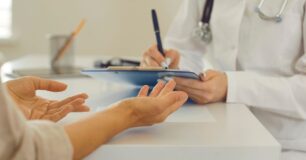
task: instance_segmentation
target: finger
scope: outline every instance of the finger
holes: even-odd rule
[[[179,85],[176,85],[175,89],[179,91],[183,91],[187,93],[188,94],[190,94],[199,95],[199,96],[205,93],[205,91],[197,89],[195,89]]]
[[[147,67],[148,65],[146,62],[144,57],[142,57],[140,65],[140,67]]]
[[[214,78],[218,73],[217,71],[209,70],[208,69],[205,73],[204,81],[208,81]]]
[[[146,97],[148,94],[149,90],[149,86],[145,85],[146,86],[143,86],[140,90],[138,94],[138,97]]]
[[[200,97],[197,95],[190,93],[192,94],[188,94],[189,98],[193,100],[192,101],[196,103],[196,104],[200,104],[203,105],[209,103],[209,101],[207,100],[208,99],[204,97],[206,96]]]
[[[178,65],[180,57],[178,52],[174,50],[167,50],[165,53],[166,57],[170,58],[171,60],[170,66],[171,68],[176,67],[178,67]]]
[[[154,60],[159,64],[161,64],[165,59],[165,58],[162,53],[159,52],[157,48],[157,45],[152,46],[149,50],[148,49],[147,56],[148,56],[152,58]]]
[[[145,63],[147,66],[154,67],[160,67],[161,66],[160,63],[156,62],[155,60],[150,57],[146,57],[145,59]]]
[[[176,82],[174,80],[170,80],[165,86],[160,93],[159,96],[163,96],[174,90],[175,86],[176,86]]]
[[[36,77],[30,77],[34,84],[36,90],[45,90],[49,91],[56,92],[64,91],[67,87],[67,85],[63,83],[56,81],[45,79],[40,78]]]
[[[84,93],[83,93],[76,95],[72,96],[60,101],[56,102],[49,106],[49,109],[56,108],[58,108],[75,100],[79,98],[83,99],[87,99],[88,97],[88,95]]]
[[[68,104],[69,106],[70,104],[73,108],[73,112],[86,112],[90,110],[88,106],[83,104],[85,103],[85,100],[84,99],[77,99]]]
[[[77,105],[79,106],[75,106],[73,112],[86,112],[90,111],[90,107],[89,107],[86,105]]]
[[[158,96],[164,87],[165,86],[164,82],[160,81],[159,80],[156,86],[155,86],[150,94],[150,97],[154,97]]]
[[[73,111],[73,107],[71,106],[67,106],[69,107],[61,108],[63,109],[58,112],[53,113],[55,114],[44,116],[43,119],[45,119],[50,120],[56,122],[62,119],[63,118],[69,113]]]
[[[176,77],[174,78],[173,78],[177,84],[178,85],[194,89],[205,90],[207,90],[207,86],[206,83],[201,82],[203,81],[198,80],[183,78]]]
[[[164,118],[168,117],[169,115],[178,109],[188,100],[188,96],[185,92],[175,91],[176,92],[172,92],[168,94],[165,98],[167,106],[167,108],[162,115],[163,115]]]
[[[53,114],[63,109],[64,108],[72,106],[73,108],[73,109],[78,106],[83,105],[85,102],[86,101],[82,98],[77,98],[70,102],[60,106],[56,108],[53,108],[49,107],[48,114]]]
[[[204,73],[200,73],[199,76],[201,81],[205,82],[206,80],[206,74]]]
[[[205,104],[209,102],[208,98],[210,94],[206,92],[200,91],[202,90],[193,89],[185,87],[180,86],[176,86],[176,89],[180,91],[186,92],[191,99],[195,102],[199,104]]]

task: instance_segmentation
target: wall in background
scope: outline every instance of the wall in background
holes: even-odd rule
[[[48,54],[48,41],[46,37],[47,33],[70,33],[80,21],[82,18],[86,18],[87,24],[80,34],[77,41],[76,48],[77,54],[92,54],[120,56],[136,56],[142,54],[143,51],[155,42],[152,25],[150,12],[151,8],[156,8],[158,12],[163,36],[167,33],[168,28],[178,9],[182,0],[91,0],[19,0],[13,2],[13,27],[14,40],[12,43],[0,44],[0,51],[4,52],[7,57],[12,58],[27,54],[31,54],[35,53],[44,54]]]

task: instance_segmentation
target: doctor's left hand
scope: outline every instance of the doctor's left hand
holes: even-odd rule
[[[205,104],[217,102],[222,102],[226,101],[227,93],[227,89],[228,85],[227,81],[227,77],[225,73],[217,71],[210,70],[200,75],[201,79],[202,80],[196,80],[180,78],[174,78],[177,84],[176,88],[177,90],[186,92],[193,101],[199,104]]]
[[[85,104],[85,100],[89,97],[85,94],[78,94],[68,98],[66,98],[60,101],[50,100],[37,96],[36,93],[37,90],[44,90],[54,92],[59,92],[64,91],[67,87],[67,85],[56,81],[44,79],[36,77],[24,77],[16,80],[8,81],[6,84],[8,91],[12,98],[16,103],[21,110],[23,112],[27,119],[43,119],[50,120],[56,122],[65,117],[68,113],[73,112],[82,112],[89,111],[89,108]]]

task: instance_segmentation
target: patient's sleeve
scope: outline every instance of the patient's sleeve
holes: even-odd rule
[[[14,103],[6,93],[6,91],[3,86],[0,85],[0,159],[9,160],[7,159],[20,160],[20,159],[27,160],[67,160],[72,159],[73,152],[71,144],[68,137],[65,132],[63,127],[52,122],[46,121],[27,121],[20,111],[18,109]]]

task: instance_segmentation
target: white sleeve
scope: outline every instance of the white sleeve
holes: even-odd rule
[[[295,64],[296,74],[290,77],[275,77],[262,75],[257,73],[249,72],[227,72],[228,78],[228,93],[227,102],[239,103],[243,103],[250,106],[263,108],[282,115],[293,117],[293,118],[306,119],[306,54],[304,50],[304,53],[298,60]],[[306,17],[304,16],[303,28],[304,32],[303,38],[306,39]],[[306,41],[304,39],[304,48],[306,47]]]
[[[228,80],[228,86],[227,103],[243,103],[249,106],[255,107],[259,107],[270,111],[295,118],[306,119],[306,76],[301,74],[289,78],[285,77],[272,77],[264,76],[259,74],[247,72],[227,72]]]
[[[193,32],[201,18],[202,2],[204,5],[204,0],[184,0],[166,36],[165,41],[165,46],[168,48],[174,49],[179,51],[181,56],[180,65],[180,69],[188,70],[193,71],[197,73],[200,73],[204,67],[203,60],[202,62],[203,56],[204,51],[205,53],[205,48],[201,42],[193,37]]]
[[[18,159],[31,160],[33,159],[38,160],[65,160],[72,159],[73,152],[71,143],[63,128],[63,127],[51,122],[45,121],[27,121],[25,118],[8,96],[5,92],[0,85],[0,128],[1,126],[0,135],[0,159],[5,159],[20,160]]]

